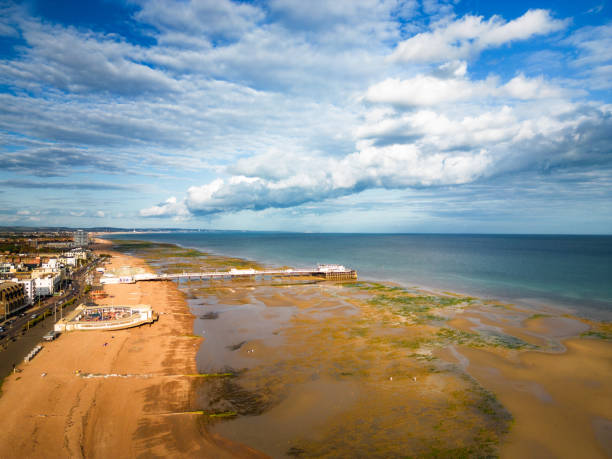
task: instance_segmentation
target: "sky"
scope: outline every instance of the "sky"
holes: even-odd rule
[[[285,0],[254,1],[210,0],[104,0],[0,1],[0,225],[151,228],[165,227],[320,232],[387,232],[612,234],[612,7],[609,0],[555,1],[431,0]]]

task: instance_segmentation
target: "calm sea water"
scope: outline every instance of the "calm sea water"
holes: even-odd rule
[[[361,279],[394,281],[406,286],[419,286],[471,294],[476,296],[529,303],[545,303],[569,308],[581,315],[608,320],[612,319],[612,236],[439,235],[411,234],[315,234],[236,232],[201,232],[197,233],[158,233],[117,235],[112,238],[147,240],[172,243],[205,251],[251,259],[271,265],[301,267],[312,267],[319,263],[338,263],[357,270]]]

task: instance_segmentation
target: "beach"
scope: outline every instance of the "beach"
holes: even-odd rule
[[[612,393],[612,352],[609,325],[572,316],[550,308],[540,310],[468,296],[372,282],[320,282],[309,278],[211,281],[153,282],[103,286],[109,294],[100,304],[150,304],[160,317],[154,324],[121,331],[67,333],[44,347],[40,354],[4,382],[0,410],[7,414],[0,440],[0,457],[88,456],[253,457],[336,457],[340,456],[397,457],[409,454],[419,457],[611,457]],[[174,246],[135,242],[118,244],[107,270],[155,270],[159,272],[181,272],[197,268],[256,267],[256,262],[207,254]]]
[[[117,331],[96,331],[65,333],[55,341],[44,344],[43,350],[29,363],[19,365],[19,371],[5,379],[0,400],[0,410],[3,414],[3,427],[0,432],[0,457],[126,457],[149,456],[182,457],[240,457],[258,456],[251,449],[227,442],[220,438],[206,433],[194,408],[193,378],[196,373],[195,354],[203,339],[193,336],[193,317],[189,312],[182,293],[171,282],[104,286],[110,295],[99,304],[150,304],[159,315],[159,320],[152,325]],[[110,269],[127,265],[148,269],[140,259],[112,252]]]

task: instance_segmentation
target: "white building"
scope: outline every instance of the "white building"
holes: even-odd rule
[[[34,303],[34,300],[37,295],[36,287],[36,283],[35,279],[21,279],[13,278],[11,281],[16,283],[23,284],[25,293],[26,301],[26,305],[30,305]]]
[[[77,259],[74,257],[66,256],[62,256],[57,260],[61,263],[67,266],[76,266],[77,262]]]
[[[34,278],[35,284],[36,292],[38,296],[49,296],[54,294],[58,289],[59,285],[61,281],[61,275],[58,273],[47,273],[49,274],[44,274],[39,277]]]
[[[41,267],[44,269],[50,269],[52,270],[57,268],[58,266],[58,259],[56,258],[50,258],[47,262],[42,264]]]
[[[71,250],[63,253],[64,258],[65,257],[71,257],[76,259],[77,260],[88,260],[91,256],[91,251],[86,249],[79,248],[75,248]]]

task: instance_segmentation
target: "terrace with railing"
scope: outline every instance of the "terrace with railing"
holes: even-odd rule
[[[56,323],[54,329],[59,332],[79,330],[116,330],[125,328],[129,328],[156,321],[156,316],[150,306],[146,305],[124,306],[88,306],[80,305],[73,313]]]

